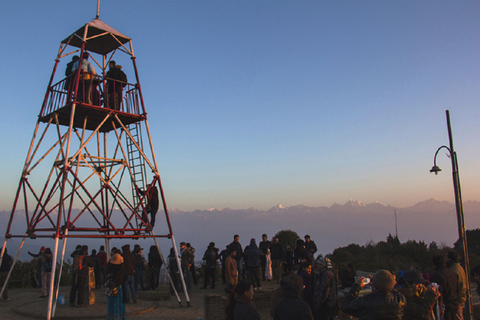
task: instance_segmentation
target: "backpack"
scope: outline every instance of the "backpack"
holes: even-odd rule
[[[83,261],[84,255],[79,254],[75,256],[73,266],[74,271],[80,271],[82,269],[83,265]]]
[[[44,263],[43,268],[44,272],[51,272],[52,270],[52,260],[47,258]]]

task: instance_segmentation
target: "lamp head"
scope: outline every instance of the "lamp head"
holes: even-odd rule
[[[430,170],[431,173],[435,173],[436,176],[438,173],[438,172],[442,171],[438,166],[434,165]]]

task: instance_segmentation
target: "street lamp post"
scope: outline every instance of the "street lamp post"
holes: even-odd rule
[[[472,298],[470,288],[470,271],[467,241],[464,220],[463,204],[461,194],[460,180],[458,170],[458,165],[456,152],[454,151],[452,134],[450,120],[449,110],[446,110],[446,114],[449,140],[449,147],[445,146],[438,147],[434,157],[434,165],[430,171],[437,175],[440,170],[436,163],[436,159],[438,154],[441,149],[445,149],[449,151],[452,167],[453,186],[454,188],[457,219],[459,239],[462,246],[463,253],[464,268],[467,280],[466,286],[467,292],[467,296],[466,307],[468,311],[468,319],[473,320],[473,315],[474,317]]]

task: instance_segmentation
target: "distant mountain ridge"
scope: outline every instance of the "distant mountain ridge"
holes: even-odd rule
[[[254,208],[240,209],[225,208],[184,211],[177,209],[170,209],[170,219],[177,245],[182,241],[189,242],[197,249],[197,259],[201,258],[208,243],[213,241],[221,250],[232,241],[234,233],[240,235],[240,243],[245,247],[252,237],[261,242],[261,234],[266,233],[270,239],[278,231],[288,229],[295,231],[302,237],[307,233],[316,242],[320,253],[327,254],[340,247],[353,243],[363,245],[371,241],[376,242],[385,240],[388,234],[396,234],[394,212],[397,216],[398,234],[400,241],[415,240],[429,243],[433,241],[450,246],[458,239],[455,205],[447,201],[442,201],[432,198],[405,208],[397,208],[377,202],[365,203],[351,199],[344,204],[334,203],[330,207],[322,206],[315,207],[300,205],[285,207],[279,204],[267,210],[259,210]],[[464,201],[465,225],[467,229],[475,229],[480,227],[480,201]],[[157,215],[156,235],[166,229],[161,211]],[[28,241],[25,245],[27,249],[33,252],[38,251],[39,241],[53,241],[36,239],[34,244]],[[6,228],[10,212],[0,210],[0,224]],[[159,244],[163,252],[168,252],[172,242],[162,239]],[[84,240],[96,247],[105,242],[98,239]],[[113,240],[113,245],[120,245],[134,241],[124,240]],[[15,225],[13,229],[21,234],[25,227]],[[152,244],[147,240],[138,240],[140,244],[148,247]],[[72,250],[77,241],[69,241]],[[5,230],[0,230],[2,237]],[[22,215],[19,210],[16,215]],[[52,246],[51,242],[44,244]]]

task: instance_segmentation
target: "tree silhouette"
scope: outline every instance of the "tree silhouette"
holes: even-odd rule
[[[296,241],[299,237],[298,235],[295,231],[289,230],[281,230],[275,234],[275,237],[278,237],[279,241],[279,243],[283,245],[284,249],[285,248],[289,245],[293,247],[294,249]]]

